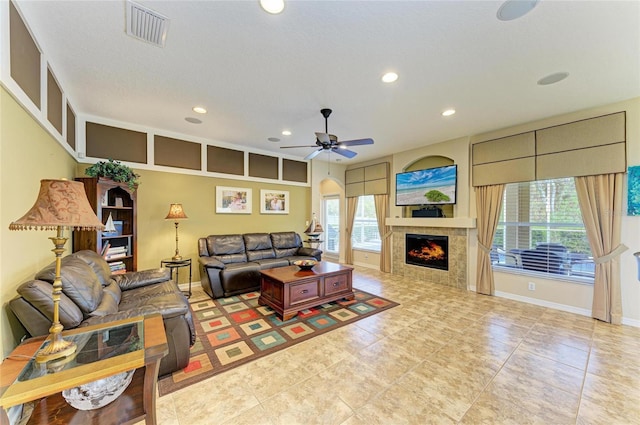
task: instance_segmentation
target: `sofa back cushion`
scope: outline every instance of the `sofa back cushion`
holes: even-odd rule
[[[301,237],[295,232],[276,232],[270,234],[272,242],[272,244],[276,254],[276,257],[279,258],[291,256],[295,256],[302,245]]]
[[[93,311],[88,316],[104,316],[117,313],[119,309],[119,304],[121,300],[122,293],[120,288],[118,284],[114,281],[112,283],[104,288],[104,294],[101,302],[99,306]]]
[[[269,234],[265,233],[252,233],[243,235],[248,261],[253,261],[257,260],[275,258],[275,253],[273,249],[272,242]]]
[[[52,284],[41,280],[31,280],[20,285],[16,290],[30,305],[38,310],[49,319],[53,320]],[[63,292],[60,297],[59,308],[59,318],[60,322],[66,329],[75,328],[84,320],[84,315],[77,305],[68,297]],[[14,311],[19,318],[29,317],[29,311],[22,312]]]
[[[99,254],[94,251],[88,250],[82,250],[72,254],[72,255],[82,260],[90,266],[96,275],[102,286],[105,287],[109,285],[114,281],[112,277],[110,268],[108,264]]]
[[[207,249],[209,253],[209,256],[213,257],[226,264],[235,263],[246,262],[247,260],[244,241],[242,235],[237,234],[235,235],[212,235],[207,237]]]
[[[89,265],[79,258],[70,255],[62,259],[61,276],[62,286],[62,290],[65,295],[75,303],[86,317],[99,306],[103,296],[103,288],[97,276]],[[35,279],[53,283],[55,276],[55,262],[36,273]]]

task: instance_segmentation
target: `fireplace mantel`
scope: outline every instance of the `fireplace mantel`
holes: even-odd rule
[[[394,227],[402,226],[411,227],[433,227],[456,228],[476,228],[476,219],[474,218],[463,217],[447,218],[426,218],[423,217],[419,218],[386,218],[386,225]]]

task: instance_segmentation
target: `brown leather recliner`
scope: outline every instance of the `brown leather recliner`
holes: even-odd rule
[[[155,313],[162,314],[169,349],[169,353],[161,361],[158,375],[164,375],[182,369],[188,365],[190,348],[195,342],[195,331],[188,302],[182,293],[171,280],[170,270],[166,269],[157,269],[126,273],[121,275],[111,275],[110,268],[100,255],[92,251],[83,250],[62,258],[61,278],[63,287],[59,307],[60,323],[67,329],[98,324]],[[36,274],[35,279],[24,283],[18,287],[17,291],[19,295],[9,302],[9,306],[31,336],[48,335],[53,316],[52,283],[55,277],[55,262]]]

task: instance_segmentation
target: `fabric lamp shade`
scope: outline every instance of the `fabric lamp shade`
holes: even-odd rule
[[[175,238],[176,244],[175,251],[175,255],[171,258],[174,260],[182,260],[182,257],[179,252],[179,248],[178,243],[179,243],[178,228],[179,220],[184,219],[188,219],[183,209],[182,204],[176,203],[170,204],[170,208],[169,212],[165,218],[167,220],[173,220],[175,223],[175,230],[176,234]]]
[[[18,220],[10,224],[9,230],[56,230],[56,236],[48,238],[54,243],[55,265],[55,276],[52,286],[53,313],[52,324],[49,330],[49,344],[42,347],[35,356],[36,362],[43,363],[60,358],[71,356],[76,350],[75,342],[63,339],[62,334],[63,327],[59,319],[59,304],[62,292],[61,269],[61,258],[68,238],[64,236],[64,230],[103,230],[104,226],[94,212],[88,200],[82,183],[63,179],[42,179],[37,201],[26,214]]]
[[[184,219],[188,219],[183,209],[182,204],[175,204],[175,203],[170,205],[170,209],[169,212],[165,218],[166,219],[171,219],[175,220]]]
[[[59,227],[70,229],[85,230],[104,230],[104,225],[100,222],[89,203],[82,183],[63,179],[43,179],[41,182],[40,191],[34,205],[24,216],[10,224],[10,230],[55,230]]]

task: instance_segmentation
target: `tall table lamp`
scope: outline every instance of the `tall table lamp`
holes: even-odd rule
[[[74,353],[76,349],[75,343],[63,339],[61,334],[63,327],[59,320],[59,304],[62,291],[61,270],[61,259],[68,238],[64,236],[64,230],[103,230],[104,226],[97,217],[89,203],[82,183],[63,179],[42,179],[39,194],[32,208],[20,219],[10,224],[9,230],[56,230],[57,236],[48,238],[54,243],[55,263],[55,276],[52,289],[53,311],[53,317],[47,344],[36,354],[36,361],[41,363],[68,356]]]
[[[179,253],[179,249],[178,245],[179,241],[178,232],[179,220],[184,219],[188,219],[183,209],[182,204],[175,204],[170,204],[170,208],[169,212],[165,218],[167,220],[174,220],[175,224],[176,236],[175,240],[176,242],[175,254],[172,258],[172,260],[182,260],[182,257]]]

